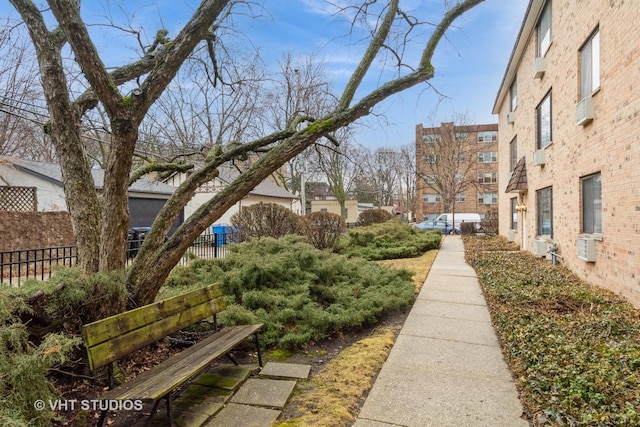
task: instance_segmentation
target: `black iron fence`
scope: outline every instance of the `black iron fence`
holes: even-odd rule
[[[58,266],[75,266],[78,258],[77,246],[56,247],[10,251],[0,251],[0,282],[13,286],[18,286],[28,278],[43,280],[49,279]],[[228,244],[236,241],[236,236],[232,233],[214,233],[199,236],[181,258],[180,265],[187,265],[192,259],[199,258],[211,259],[225,257],[228,251]],[[144,240],[145,234],[134,235],[130,234],[126,249],[127,255],[127,264],[131,265]]]

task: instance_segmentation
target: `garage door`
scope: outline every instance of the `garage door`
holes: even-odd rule
[[[129,228],[134,227],[150,227],[158,213],[161,209],[166,201],[163,199],[155,199],[139,198],[129,197],[129,203],[130,215]],[[173,224],[169,233],[171,235],[184,220],[184,212],[182,212]]]

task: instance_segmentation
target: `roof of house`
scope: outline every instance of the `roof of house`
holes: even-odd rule
[[[62,173],[59,164],[31,161],[12,157],[0,156],[0,161],[8,162],[21,170],[31,174],[50,181],[62,186]],[[129,193],[144,193],[160,195],[170,195],[175,191],[174,187],[166,184],[143,176],[129,187]],[[91,169],[96,189],[100,191],[103,187],[104,177],[104,169]]]
[[[254,195],[269,197],[289,199],[298,199],[299,197],[281,187],[269,180],[264,180],[253,189],[249,194]],[[236,179],[241,174],[236,168],[226,165],[218,168],[219,170],[219,178],[225,182],[229,183]]]
[[[530,0],[528,5],[515,43],[513,48],[501,83],[494,102],[493,114],[498,114],[502,102],[509,93],[509,87],[514,78],[521,59],[527,45],[530,41],[530,35],[535,28],[535,25],[545,3],[545,0]]]
[[[528,188],[527,174],[525,157],[523,156],[517,163],[512,171],[511,176],[509,182],[505,191],[506,193],[526,191]]]

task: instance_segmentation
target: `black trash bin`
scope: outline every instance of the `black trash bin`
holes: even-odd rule
[[[151,227],[133,227],[129,229],[128,235],[127,254],[128,257],[132,258],[136,256],[143,241]]]

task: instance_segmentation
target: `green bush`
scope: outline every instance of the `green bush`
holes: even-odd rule
[[[366,210],[359,214],[357,221],[358,226],[368,226],[374,224],[383,223],[393,219],[393,215],[389,212],[385,210],[381,209],[373,209],[369,210]]]
[[[640,425],[640,312],[627,302],[612,293],[585,283],[564,266],[554,266],[523,252],[481,251],[480,247],[495,249],[507,247],[504,238],[485,239],[467,238],[464,246],[474,248],[466,254],[468,261],[476,270],[491,312],[494,325],[500,337],[505,357],[518,383],[521,398],[526,410],[536,425],[546,420],[545,425],[630,426]]]
[[[277,238],[292,234],[302,234],[303,230],[300,217],[287,208],[276,204],[259,202],[260,203],[244,207],[240,211],[231,217],[231,223],[236,229],[235,233],[236,237],[239,241],[244,241],[255,238],[264,237],[270,237]]]
[[[50,426],[57,417],[46,403],[44,410],[36,410],[34,404],[38,399],[47,402],[61,397],[47,379],[46,375],[51,367],[65,362],[68,356],[80,343],[79,338],[70,338],[60,333],[46,335],[39,344],[31,343],[27,326],[20,319],[20,315],[28,314],[30,310],[23,297],[16,295],[11,288],[1,288],[0,293],[0,426]]]
[[[349,230],[347,234],[342,237],[337,246],[336,251],[347,256],[356,256],[371,260],[378,260],[416,257],[429,250],[439,248],[442,234],[438,231],[425,231],[396,220],[383,223]]]
[[[171,283],[191,287],[201,286],[219,282],[227,299],[228,307],[219,317],[221,322],[228,325],[262,322],[266,325],[261,337],[265,344],[283,347],[301,347],[307,344],[350,329],[372,324],[384,314],[412,304],[414,296],[414,286],[411,280],[411,273],[405,270],[387,269],[359,258],[351,259],[315,248],[299,236],[289,236],[280,239],[262,238],[235,245],[225,259],[200,261],[191,265],[187,274],[183,268],[172,274]]]
[[[339,215],[327,212],[314,212],[303,217],[305,233],[309,242],[318,249],[326,249],[333,248],[344,231],[346,226],[343,218]]]

